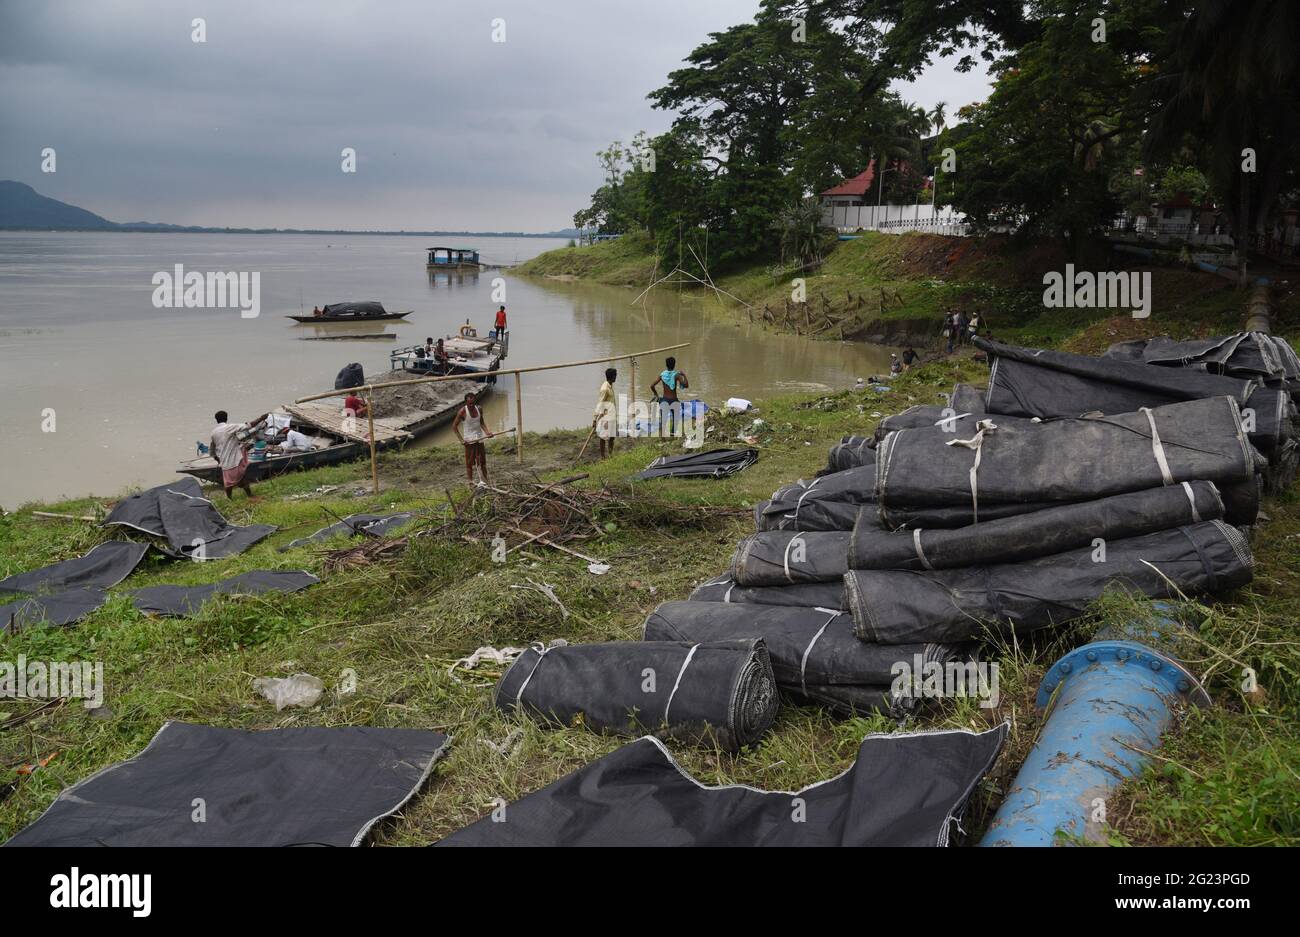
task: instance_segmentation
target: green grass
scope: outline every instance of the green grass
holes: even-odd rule
[[[142,749],[167,719],[252,729],[299,725],[423,727],[449,733],[455,741],[425,791],[378,831],[381,844],[427,844],[485,814],[495,798],[515,799],[624,744],[581,728],[545,729],[496,712],[490,694],[500,667],[451,677],[451,663],[482,645],[503,646],[563,638],[571,642],[637,639],[645,615],[660,601],[684,598],[696,583],[725,567],[737,540],[753,529],[746,510],[784,482],[814,474],[841,433],[869,431],[879,417],[917,403],[932,403],[957,380],[978,379],[980,368],[961,357],[926,365],[902,377],[886,394],[854,391],[762,401],[759,462],[731,479],[627,481],[657,454],[680,451],[670,442],[621,443],[614,458],[581,466],[591,475],[581,486],[608,486],[625,497],[596,518],[605,533],[578,548],[612,564],[606,576],[591,575],[584,563],[545,547],[525,548],[500,565],[489,561],[489,543],[446,535],[418,537],[396,558],[325,574],[323,548],[276,549],[348,512],[401,509],[422,512],[421,527],[438,527],[448,517],[447,488],[463,511],[468,497],[458,453],[439,448],[383,455],[380,495],[369,494],[365,462],[295,474],[256,487],[260,501],[215,501],[232,522],[274,522],[282,530],[240,557],[203,564],[149,560],[95,613],[73,628],[36,628],[0,640],[0,660],[102,660],[106,670],[106,711],[90,713],[76,701],[0,733],[0,786],[14,778],[16,767],[54,757],[0,803],[0,840],[33,821],[63,788]],[[1300,843],[1294,796],[1300,659],[1293,631],[1300,608],[1300,507],[1293,496],[1271,501],[1256,546],[1260,574],[1252,587],[1206,610],[1194,667],[1207,674],[1216,707],[1188,717],[1146,775],[1124,786],[1111,809],[1115,841],[1139,843]],[[1115,601],[1084,621],[1033,643],[985,649],[1001,666],[999,708],[989,712],[969,700],[942,701],[908,728],[985,727],[1007,718],[1013,731],[1004,753],[974,796],[964,829],[978,840],[1032,742],[1040,721],[1032,699],[1046,667],[1106,619],[1130,615],[1130,607]],[[864,733],[894,728],[881,717],[840,720],[817,708],[785,706],[773,730],[758,746],[734,755],[670,744],[684,766],[707,783],[739,782],[786,791],[830,776],[850,765]],[[123,590],[158,583],[206,583],[254,568],[308,569],[323,576],[322,584],[288,597],[217,598],[191,619],[148,618],[133,609]],[[0,575],[75,556],[112,534],[86,524],[36,520],[32,505],[0,519]],[[584,432],[528,434],[525,465],[517,466],[508,444],[489,445],[493,481],[570,475]],[[275,712],[251,687],[253,678],[301,671],[320,676],[328,690],[316,707]],[[1248,701],[1241,692],[1237,661],[1256,668],[1267,696]],[[720,419],[709,439],[723,444],[754,417]],[[34,710],[36,703],[0,699],[0,720]],[[551,584],[565,609],[527,588],[529,581]],[[81,514],[95,505],[85,499],[48,508]],[[346,673],[356,673],[356,692],[339,694]],[[513,736],[517,742],[503,755],[489,747]],[[732,515],[712,516],[704,507],[735,508]]]

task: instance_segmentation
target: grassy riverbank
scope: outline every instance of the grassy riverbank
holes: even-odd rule
[[[1006,341],[1034,346],[1059,346],[1095,354],[1117,340],[1161,334],[1185,337],[1237,330],[1243,320],[1244,296],[1232,283],[1214,275],[1175,268],[1121,265],[1121,254],[1080,264],[1079,269],[1128,269],[1151,274],[1152,316],[1140,320],[1112,309],[1046,309],[1042,301],[1044,272],[1063,270],[1068,258],[1051,246],[1024,246],[1009,238],[961,238],[922,234],[890,235],[867,231],[856,240],[839,242],[818,269],[803,274],[807,299],[814,312],[826,308],[838,319],[844,315],[843,333],[846,338],[937,346],[943,312],[954,308],[980,314],[985,330]],[[515,272],[528,276],[574,278],[644,290],[655,273],[664,276],[676,261],[668,258],[656,263],[653,242],[641,235],[632,235],[591,246],[551,250],[521,265]],[[795,274],[776,274],[767,262],[715,275],[715,285],[755,308],[750,312],[738,301],[720,298],[708,288],[685,286],[682,294],[720,314],[764,321],[760,310],[766,305],[779,321],[768,326],[785,332],[802,326],[803,314],[794,315],[788,328],[782,318]],[[1300,291],[1294,278],[1276,291],[1277,333],[1300,338]],[[830,329],[822,337],[839,338],[839,329]]]
[[[669,442],[624,443],[613,459],[576,466],[591,475],[578,486],[608,486],[622,497],[596,519],[605,533],[576,547],[611,564],[610,573],[593,576],[579,560],[545,547],[525,547],[502,565],[489,562],[489,545],[448,535],[413,538],[397,557],[326,572],[326,548],[277,549],[349,512],[407,509],[426,515],[420,527],[440,527],[469,498],[457,451],[426,449],[382,456],[380,495],[369,494],[366,462],[295,474],[258,486],[256,501],[215,502],[231,521],[277,523],[280,531],[242,556],[206,565],[149,560],[121,587],[212,581],[254,568],[309,569],[322,577],[322,584],[292,596],[217,600],[192,619],[152,619],[141,614],[120,594],[76,627],[33,630],[0,640],[0,660],[103,660],[107,710],[90,713],[75,701],[0,732],[0,785],[15,778],[16,767],[53,757],[0,804],[0,840],[33,820],[65,786],[139,751],[169,718],[245,729],[297,725],[363,725],[437,728],[456,739],[425,791],[378,834],[382,844],[426,844],[484,814],[494,798],[514,799],[622,744],[580,729],[544,730],[495,712],[490,687],[500,670],[485,666],[458,681],[447,674],[452,662],[482,645],[518,646],[531,641],[636,639],[644,616],[660,601],[685,597],[696,583],[726,566],[736,540],[753,529],[747,509],[784,482],[816,472],[840,434],[867,430],[884,414],[935,400],[957,380],[980,377],[980,367],[965,359],[929,364],[899,379],[888,393],[854,391],[762,401],[761,459],[731,480],[630,483],[625,480],[659,453],[678,450]],[[1293,494],[1270,503],[1255,544],[1260,571],[1253,586],[1205,613],[1195,668],[1207,672],[1216,707],[1189,715],[1150,773],[1125,787],[1112,810],[1116,841],[1140,843],[1300,843],[1300,824],[1294,794],[1300,751],[1295,624],[1300,612],[1300,505]],[[850,764],[863,733],[891,728],[882,718],[837,720],[817,709],[789,707],[759,747],[736,756],[672,746],[687,768],[709,783],[741,782],[789,790],[832,775]],[[993,711],[952,700],[924,714],[920,727],[979,727],[1008,718],[1014,727],[1006,752],[974,798],[964,830],[977,839],[1030,746],[1039,721],[1031,699],[1046,666],[1095,627],[1095,618],[1030,646],[990,648],[1001,661],[1001,705]],[[85,523],[38,520],[30,506],[0,519],[0,575],[75,556],[112,535]],[[505,441],[489,452],[496,484],[572,475],[583,432],[528,434],[522,469]],[[254,677],[301,671],[320,676],[328,690],[317,707],[278,713],[250,688]],[[1239,689],[1241,665],[1256,668],[1266,696],[1250,703]],[[731,417],[715,424],[712,441],[732,439],[753,417]],[[0,699],[0,726],[37,708],[32,703]],[[82,499],[43,508],[81,515],[96,505]],[[356,673],[356,692],[338,695],[345,670]],[[563,608],[529,587],[550,583]],[[517,740],[504,756],[483,743],[511,739]],[[1111,602],[1096,617],[1126,614],[1124,603]]]

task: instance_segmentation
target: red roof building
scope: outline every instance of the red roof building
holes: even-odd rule
[[[831,204],[860,204],[862,199],[871,188],[874,180],[876,163],[873,158],[866,169],[858,175],[820,193],[823,198],[832,200]]]

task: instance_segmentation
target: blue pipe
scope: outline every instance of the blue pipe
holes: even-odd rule
[[[1038,737],[980,845],[985,846],[1044,846],[1101,840],[1106,797],[1123,779],[1140,774],[1172,720],[1174,706],[1182,700],[1205,706],[1211,701],[1203,687],[1178,661],[1140,641],[1113,638],[1114,630],[1105,628],[1093,641],[1068,653],[1053,665],[1039,687],[1036,704],[1049,712]],[[1137,623],[1118,630],[1121,636],[1160,640],[1160,626],[1180,627],[1168,617],[1161,617],[1156,627]]]

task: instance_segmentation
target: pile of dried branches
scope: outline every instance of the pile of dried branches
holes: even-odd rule
[[[368,539],[325,554],[324,567],[327,572],[368,565],[400,555],[412,539],[423,537],[456,537],[472,543],[492,542],[499,537],[507,543],[507,553],[532,544],[551,547],[594,564],[601,560],[580,551],[582,542],[599,538],[618,528],[703,528],[726,518],[749,514],[743,507],[688,504],[645,496],[640,489],[570,488],[571,483],[589,477],[584,472],[554,481],[475,486],[468,498],[457,499],[447,491],[451,514],[440,524],[430,525],[400,537]]]

